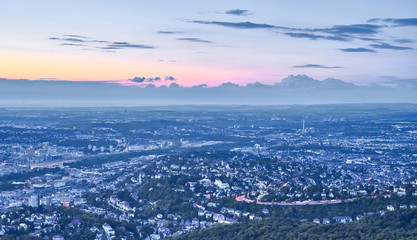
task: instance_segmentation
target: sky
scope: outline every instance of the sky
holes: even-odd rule
[[[41,80],[98,81],[118,82],[125,85],[142,84],[168,85],[174,82],[182,86],[200,85],[217,86],[229,81],[241,85],[257,82],[273,84],[290,75],[305,74],[317,79],[335,78],[358,84],[387,83],[417,78],[417,1],[357,1],[272,1],[258,0],[218,1],[160,0],[148,1],[128,0],[118,1],[96,0],[83,1],[29,0],[0,0],[0,78]]]

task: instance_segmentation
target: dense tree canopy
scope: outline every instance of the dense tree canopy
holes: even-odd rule
[[[219,225],[209,229],[204,229],[174,238],[176,240],[188,239],[192,240],[239,239],[256,239],[260,240],[283,239],[327,239],[408,239],[417,239],[417,210],[402,210],[398,211],[386,213],[383,217],[379,214],[375,214],[371,216],[365,217],[358,221],[344,224],[318,224],[307,222],[301,222],[295,219],[281,218],[274,218],[245,223],[233,224],[230,225],[226,224]]]

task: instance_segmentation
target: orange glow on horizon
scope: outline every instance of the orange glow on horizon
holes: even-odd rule
[[[128,79],[135,77],[158,77],[172,76],[177,79],[177,83],[183,86],[192,86],[202,84],[206,84],[210,86],[216,86],[226,82],[234,82],[239,84],[256,81],[257,73],[237,68],[189,63],[170,63],[160,62],[156,60],[148,60],[126,59],[115,54],[103,53],[96,53],[88,55],[78,55],[52,52],[48,53],[20,52],[10,52],[2,55],[0,59],[0,73],[2,78],[15,79],[24,79],[37,80],[41,79],[79,81],[112,81],[116,82],[127,83]],[[155,85],[170,85],[172,81],[163,81]]]

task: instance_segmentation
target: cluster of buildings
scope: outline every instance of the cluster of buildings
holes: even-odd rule
[[[121,236],[154,239],[182,234],[219,224],[258,220],[270,216],[273,208],[291,206],[337,204],[365,197],[373,198],[378,196],[417,197],[417,192],[409,189],[417,187],[415,176],[417,169],[417,126],[405,121],[366,121],[339,119],[328,119],[319,115],[303,120],[296,114],[283,117],[272,111],[258,112],[208,112],[204,114],[193,112],[182,113],[145,111],[136,113],[121,112],[117,115],[104,112],[84,112],[29,115],[14,121],[0,118],[0,188],[0,210],[2,221],[0,234],[25,233],[36,236],[46,234],[57,239],[67,236],[76,229],[82,229],[95,238]],[[87,215],[98,216],[108,222],[87,226],[86,220],[76,216],[65,216],[59,211],[64,208],[74,208]],[[329,216],[307,220],[318,223],[349,222],[355,220],[350,216]],[[101,156],[112,158],[104,163],[81,164],[93,157],[99,160]],[[113,222],[134,224],[135,230],[115,226]],[[387,207],[386,211],[404,208],[415,208],[414,204]],[[251,210],[239,208],[243,204],[254,206]],[[69,167],[68,163],[79,161],[79,166]],[[32,174],[38,169],[47,170],[41,174]],[[15,213],[29,209],[28,214]]]

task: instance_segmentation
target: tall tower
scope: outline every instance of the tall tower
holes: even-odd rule
[[[303,126],[302,131],[305,132],[305,120],[303,118]]]

